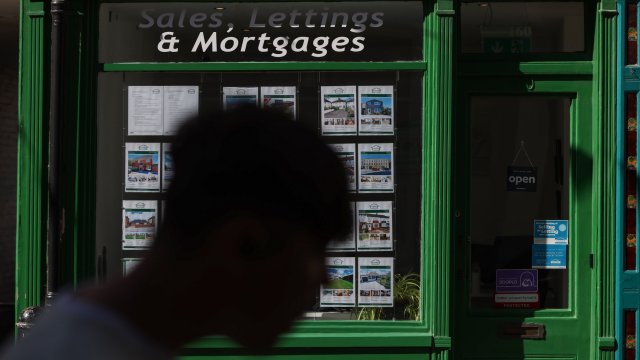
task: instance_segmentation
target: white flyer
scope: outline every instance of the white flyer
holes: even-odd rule
[[[322,135],[357,135],[356,112],[355,100],[356,92],[356,86],[321,86],[321,123]]]
[[[258,99],[259,87],[223,87],[223,108],[225,111],[229,111],[246,106],[258,106]]]
[[[358,144],[358,165],[359,169],[358,180],[358,191],[361,193],[385,193],[394,191],[394,174],[393,143],[380,143],[378,144]]]
[[[353,224],[350,234],[345,238],[340,240],[336,240],[330,241],[327,245],[327,251],[332,252],[351,251],[355,251],[356,247],[355,231],[356,225],[355,212],[356,212],[355,208],[356,206],[355,202],[350,202],[350,207]]]
[[[175,135],[180,126],[189,118],[198,114],[199,108],[199,86],[164,86],[163,119],[163,135]]]
[[[330,257],[325,259],[326,261],[327,276],[329,280],[327,284],[321,285],[320,292],[320,307],[352,307],[356,304],[355,281],[355,257]]]
[[[394,90],[393,86],[358,86],[359,122],[359,135],[394,135]]]
[[[358,260],[358,289],[359,293],[357,302],[359,307],[393,307],[393,263],[394,259],[387,257],[382,258],[366,257],[360,257]]]
[[[280,87],[261,87],[260,91],[261,95],[261,107],[267,109],[272,109],[281,111],[294,120],[296,119],[296,86],[282,86]]]
[[[171,154],[171,143],[163,143],[162,146],[162,190],[164,191],[168,190],[169,187],[174,176],[174,171],[173,160]]]
[[[124,258],[122,259],[123,271],[123,276],[126,276],[130,274],[134,269],[136,267],[142,262],[142,258]]]
[[[347,177],[347,181],[348,189],[351,193],[356,191],[356,149],[355,144],[329,144],[329,147],[334,151],[338,158],[342,162]]]
[[[125,191],[138,192],[160,192],[160,179],[159,175],[160,163],[160,143],[126,143],[125,184]]]
[[[124,250],[129,250],[150,247],[156,234],[157,226],[157,200],[149,201],[123,200],[122,244]]]
[[[380,202],[357,202],[357,251],[380,251],[393,250],[393,206],[391,201],[384,201]]]
[[[163,86],[128,86],[128,135],[163,135]]]

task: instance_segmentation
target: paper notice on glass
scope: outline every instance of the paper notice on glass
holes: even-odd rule
[[[258,107],[258,87],[223,87],[223,109],[226,111],[230,111],[239,108],[247,106],[251,106]]]
[[[393,143],[384,143],[380,144],[358,144],[358,161],[359,165],[358,186],[359,193],[377,193],[394,192],[394,186],[393,148]]]
[[[142,262],[142,258],[124,258],[122,259],[123,271],[123,276],[126,276],[130,274],[134,269],[136,267]]]
[[[157,201],[146,201],[124,200],[123,204],[122,242],[124,250],[129,250],[150,247],[154,239],[157,227]]]
[[[164,105],[163,109],[164,125],[164,135],[175,135],[180,126],[189,118],[197,115],[199,110],[199,86],[164,86]]]
[[[281,111],[293,120],[296,119],[296,86],[284,86],[282,87],[261,87],[261,107],[274,110]]]
[[[330,148],[332,148],[338,158],[342,163],[344,167],[347,178],[348,189],[351,193],[356,191],[356,151],[355,144],[329,144]]]
[[[138,192],[160,192],[160,180],[159,176],[160,162],[160,143],[126,143],[125,186],[125,191]]]
[[[163,86],[128,86],[128,135],[163,135]]]
[[[321,285],[320,292],[320,307],[350,307],[354,306],[356,301],[355,286],[355,257],[328,257],[325,262],[327,271],[328,284]]]
[[[171,154],[171,143],[163,143],[162,146],[162,190],[164,191],[168,190],[169,187],[174,176],[174,171],[173,160]]]
[[[356,205],[355,202],[351,202],[350,207],[353,225],[350,234],[346,238],[339,240],[334,240],[329,242],[327,246],[327,251],[333,252],[348,251],[354,251],[356,248],[355,230],[356,226],[355,215],[356,210],[355,209]]]
[[[321,110],[322,108],[321,123],[322,135],[357,135],[356,112],[355,100],[356,92],[356,86],[321,86]]]
[[[358,259],[358,287],[359,291],[357,303],[359,307],[393,307],[393,258],[384,258],[362,257]]]
[[[359,122],[359,135],[394,135],[394,91],[393,86],[358,86]]]
[[[368,251],[393,250],[393,235],[392,201],[384,201],[382,202],[357,202],[357,228],[358,232],[357,239],[357,251]]]

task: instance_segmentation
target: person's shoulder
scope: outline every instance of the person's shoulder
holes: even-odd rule
[[[63,359],[67,360],[84,359],[106,360],[119,359],[171,359],[168,355],[130,327],[126,321],[105,309],[70,296],[65,296],[48,310],[24,338],[19,340],[15,346],[10,349],[2,356],[1,360],[44,359]]]

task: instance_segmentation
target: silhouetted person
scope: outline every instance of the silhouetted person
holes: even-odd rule
[[[332,151],[313,133],[278,113],[246,108],[228,113],[202,116],[189,120],[180,130],[171,148],[176,173],[167,195],[163,220],[154,243],[143,262],[128,277],[62,297],[31,331],[4,359],[161,359],[175,356],[183,345],[206,335],[226,335],[253,352],[261,352],[272,346],[279,335],[286,331],[303,310],[312,304],[321,282],[325,281],[324,249],[329,240],[345,236],[351,227],[344,169]]]

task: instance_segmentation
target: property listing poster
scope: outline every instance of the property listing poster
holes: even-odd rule
[[[126,276],[130,274],[136,266],[137,266],[142,262],[142,258],[124,258],[122,259],[123,271],[123,276]]]
[[[360,307],[393,307],[393,258],[388,257],[384,258],[360,257],[358,260],[358,298],[357,305]]]
[[[177,131],[184,121],[193,116],[197,116],[199,109],[199,86],[164,86],[163,117],[163,135],[175,135]]]
[[[342,163],[344,167],[347,178],[348,185],[348,189],[351,193],[356,191],[356,148],[355,144],[329,144],[330,148],[332,148],[338,158]]]
[[[327,284],[321,285],[320,292],[320,307],[353,307],[356,302],[356,298],[354,278],[355,274],[355,266],[356,262],[354,257],[328,257],[326,261],[327,276],[329,280]]]
[[[159,175],[160,165],[160,143],[126,143],[125,186],[125,191],[138,192],[160,192],[160,179]]]
[[[321,125],[322,135],[357,135],[356,112],[355,104],[356,90],[356,86],[321,86]]]
[[[225,111],[229,111],[246,106],[258,106],[259,87],[223,87],[223,108]]]
[[[356,226],[355,215],[356,210],[355,209],[356,205],[355,202],[351,202],[350,205],[351,213],[353,224],[352,229],[349,235],[344,239],[340,240],[336,240],[330,241],[327,245],[327,251],[335,252],[346,251],[354,251],[356,248],[355,230]]]
[[[392,201],[385,201],[381,202],[357,202],[357,251],[384,251],[393,249],[392,222],[393,222],[392,213]]]
[[[163,86],[128,86],[128,135],[163,135],[163,103],[164,91]]]
[[[124,250],[136,249],[149,247],[154,239],[157,227],[157,201],[147,201],[125,200],[123,202],[122,242]]]
[[[174,171],[173,160],[171,154],[171,143],[163,143],[162,146],[162,190],[164,191],[168,190],[169,187],[174,176]]]
[[[394,191],[393,154],[393,143],[382,143],[380,144],[358,144],[358,164],[359,168],[358,185],[358,191],[361,193],[381,193]]]
[[[260,103],[263,108],[281,111],[294,120],[296,119],[296,86],[285,86],[283,87],[261,87],[261,99]]]
[[[394,90],[393,86],[358,86],[359,122],[359,135],[394,135]]]

